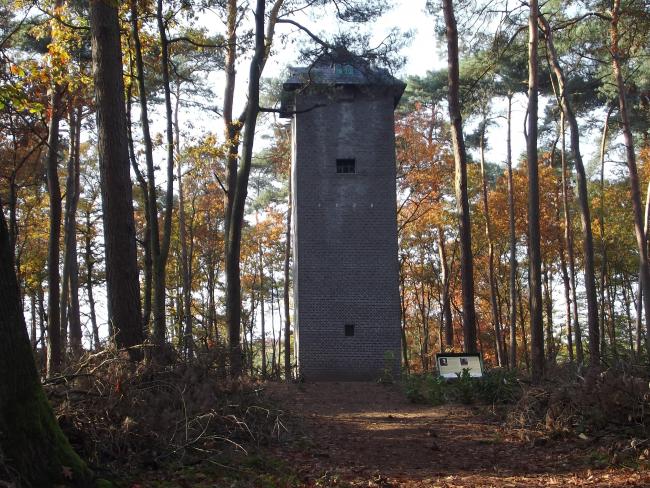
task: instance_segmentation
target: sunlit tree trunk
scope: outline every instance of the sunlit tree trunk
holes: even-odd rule
[[[544,17],[540,15],[539,20],[541,26],[544,31],[551,67],[558,83],[561,107],[565,118],[569,125],[571,133],[570,140],[571,148],[574,158],[577,178],[578,198],[583,234],[583,246],[585,282],[585,292],[587,303],[588,326],[590,361],[591,366],[598,366],[600,362],[598,307],[597,291],[595,283],[595,273],[593,239],[586,174],[582,159],[580,147],[580,135],[577,121],[567,91],[564,74],[559,62],[558,56],[555,49],[552,29]]]
[[[538,15],[538,0],[531,0],[528,26],[529,34],[528,66],[529,70],[528,89],[528,120],[527,143],[528,189],[528,229],[529,277],[529,288],[532,368],[531,373],[534,382],[539,382],[544,374],[544,339],[540,235],[540,216],[538,162],[538,33],[537,25]]]
[[[98,325],[96,316],[94,295],[93,291],[94,275],[94,266],[95,260],[92,249],[92,228],[90,218],[90,209],[86,209],[85,218],[84,257],[86,268],[86,277],[85,281],[89,312],[94,350],[97,351],[100,349],[100,342]]]
[[[509,250],[510,254],[509,259],[509,322],[510,337],[509,360],[509,364],[511,368],[517,368],[517,335],[516,331],[517,313],[517,295],[516,282],[517,272],[516,243],[515,220],[514,193],[512,162],[511,128],[512,116],[512,95],[510,92],[507,97],[508,101],[507,122],[507,149],[506,157],[508,185],[508,202],[509,224]]]
[[[482,196],[485,219],[485,230],[488,243],[488,265],[489,291],[492,321],[495,334],[495,339],[498,365],[501,367],[505,365],[506,361],[505,353],[503,346],[501,324],[498,307],[496,286],[494,254],[494,244],[493,240],[491,219],[489,211],[487,180],[485,169],[485,133],[487,121],[485,117],[481,124],[479,143],[480,161],[482,184]]]
[[[640,285],[643,291],[641,300],[647,321],[650,316],[650,274],[642,208],[640,196],[640,186],[634,149],[634,142],[628,112],[626,90],[621,68],[621,63],[623,55],[619,47],[619,32],[618,25],[620,17],[621,0],[614,0],[610,28],[611,49],[613,74],[616,82],[619,102],[619,110],[626,153],[626,159],[628,167],[632,208],[634,220],[635,232],[639,254],[640,278]],[[650,347],[648,330],[646,326],[645,340],[646,344],[646,353],[650,355]]]
[[[448,99],[455,167],[456,206],[459,221],[460,249],[461,247],[460,265],[462,296],[462,313],[464,340],[464,347],[466,352],[476,352],[477,333],[474,294],[473,259],[471,245],[471,227],[467,187],[467,164],[465,147],[462,129],[462,120],[459,95],[459,76],[458,35],[452,0],[442,0],[445,21],[448,58]]]
[[[160,244],[160,252],[159,259],[154,261],[153,271],[154,275],[153,298],[154,328],[153,333],[154,343],[160,346],[165,343],[166,328],[165,313],[166,269],[169,254],[172,226],[173,197],[174,163],[173,113],[171,98],[170,72],[169,49],[162,0],[157,0],[156,16],[160,41],[162,83],[164,95],[165,117],[166,122],[165,131],[166,167],[166,186],[162,236]]]
[[[174,113],[175,143],[175,149],[177,161],[177,171],[176,175],[178,187],[179,209],[178,217],[180,246],[181,250],[181,269],[183,284],[183,313],[184,333],[183,348],[187,359],[191,361],[193,357],[194,351],[192,304],[192,283],[191,258],[188,249],[187,222],[184,189],[182,174],[182,164],[180,154],[180,128],[179,119],[180,97],[180,84],[179,82],[175,95],[176,101]]]
[[[407,322],[406,290],[405,281],[405,276],[406,274],[404,268],[406,265],[402,259],[400,262],[400,271],[399,275],[400,285],[400,295],[401,327],[401,335],[403,363],[407,374],[410,374],[409,356],[408,351],[409,351],[406,332]]]
[[[449,268],[447,261],[446,248],[444,229],[440,225],[438,228],[438,246],[440,263],[442,294],[441,300],[442,306],[441,316],[442,320],[442,327],[444,335],[444,346],[449,349],[453,348],[453,326],[451,306],[450,287],[451,282]]]

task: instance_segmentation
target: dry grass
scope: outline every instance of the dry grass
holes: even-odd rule
[[[178,364],[161,368],[133,363],[122,353],[109,349],[96,354],[84,357],[63,376],[46,384],[46,390],[61,426],[79,453],[96,470],[122,471],[126,465],[138,470],[209,462],[218,463],[234,451],[246,454],[253,448],[283,439],[289,433],[284,424],[283,413],[267,401],[259,384],[252,382],[228,382],[206,363]]]

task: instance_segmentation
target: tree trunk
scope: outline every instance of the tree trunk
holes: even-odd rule
[[[236,38],[236,0],[230,0],[227,28],[228,45],[226,57],[226,95],[224,99],[224,119],[230,148],[227,164],[227,180],[225,230],[226,319],[229,337],[229,353],[231,365],[231,376],[236,377],[240,376],[242,371],[241,363],[242,355],[240,340],[241,330],[241,292],[240,269],[241,236],[256,127],[259,110],[260,78],[268,55],[273,32],[279,9],[284,0],[276,0],[269,13],[268,28],[265,37],[265,1],[256,0],[254,37],[255,43],[254,53],[250,62],[247,95],[247,103],[244,111],[237,122],[232,122],[232,97],[234,89],[234,65],[236,54],[236,47],[233,43]],[[238,127],[242,127],[242,150],[239,167],[237,171]]]
[[[634,142],[629,119],[625,86],[621,69],[621,62],[622,54],[619,48],[619,39],[618,24],[620,16],[620,0],[614,0],[610,31],[612,62],[613,72],[617,87],[619,103],[619,109],[626,153],[626,159],[629,171],[629,179],[636,239],[639,252],[640,286],[643,291],[642,296],[642,301],[647,323],[650,316],[650,273],[650,269],[648,265],[648,255],[640,195],[640,186],[634,149]],[[650,344],[647,324],[647,330],[645,335],[646,349],[646,354],[650,355]]]
[[[235,189],[237,182],[237,174],[240,126],[233,118],[233,104],[236,79],[237,41],[237,23],[238,11],[237,0],[228,0],[227,27],[226,25],[227,39],[225,61],[225,83],[223,109],[223,114],[227,146],[226,171],[226,190],[224,196],[224,257],[226,322],[228,329],[228,339],[231,376],[236,377],[240,376],[242,371],[241,321],[241,303],[239,279],[239,267],[238,252],[235,257],[232,248],[231,224]]]
[[[116,6],[100,0],[91,0],[90,20],[98,131],[98,147],[103,213],[109,319],[112,323],[117,347],[127,347],[132,360],[140,357],[140,351],[131,347],[142,343],[143,337],[141,318],[135,227],[128,153],[119,21]]]
[[[512,164],[511,128],[512,116],[512,94],[508,93],[507,128],[507,150],[506,159],[508,175],[508,201],[509,223],[509,248],[510,253],[509,262],[509,303],[510,307],[509,314],[510,345],[509,354],[509,366],[514,369],[517,367],[517,336],[516,332],[517,308],[517,296],[516,283],[517,269],[516,246],[515,216],[514,197],[514,190]]]
[[[518,288],[518,294],[517,292],[518,299],[519,315],[522,338],[524,353],[524,358],[526,366],[527,371],[530,371],[531,367],[530,363],[528,341],[525,325],[524,309],[523,304],[521,289],[521,285],[517,282]]]
[[[410,369],[408,351],[408,346],[406,333],[407,321],[406,296],[405,279],[404,267],[405,265],[402,260],[400,263],[400,272],[399,276],[400,284],[400,291],[401,331],[402,353],[405,369],[407,374],[410,374]]]
[[[503,347],[501,324],[498,308],[495,276],[494,269],[494,246],[491,221],[489,210],[488,193],[487,182],[485,170],[485,130],[487,122],[484,117],[482,124],[479,143],[480,160],[480,164],[482,183],[482,197],[485,216],[485,230],[488,243],[488,265],[489,291],[492,321],[495,334],[495,338],[498,366],[503,367],[506,362],[505,353]]]
[[[564,239],[567,251],[569,277],[571,289],[571,301],[573,324],[574,341],[576,353],[576,360],[578,364],[583,364],[584,360],[582,341],[581,329],[578,318],[578,309],[576,285],[575,270],[575,259],[573,241],[573,228],[570,208],[569,203],[569,190],[566,155],[564,116],[563,112],[561,113],[562,149],[561,154],[562,176],[562,190],[564,221]]]
[[[546,311],[546,357],[549,362],[554,362],[556,353],[553,330],[553,310],[551,286],[552,282],[552,276],[546,264],[543,264],[543,292]]]
[[[284,327],[284,364],[285,380],[289,382],[292,378],[291,357],[291,329],[290,306],[290,269],[291,247],[291,227],[293,206],[292,205],[292,176],[289,174],[288,183],[287,218],[285,238],[284,261],[284,288],[283,293],[285,322]]]
[[[528,106],[527,155],[528,177],[528,234],[529,272],[531,343],[532,367],[531,371],[533,382],[538,383],[544,374],[544,338],[541,263],[539,189],[538,162],[538,62],[537,56],[538,46],[538,0],[531,0],[528,26],[529,32],[529,53]]]
[[[147,170],[147,190],[148,226],[150,231],[149,240],[151,263],[151,283],[152,301],[151,310],[153,315],[152,338],[155,345],[161,347],[165,342],[166,329],[165,314],[165,267],[162,261],[162,254],[159,229],[157,191],[155,180],[155,169],[153,157],[153,146],[150,133],[143,58],[139,33],[138,6],[136,0],[131,0],[131,26],[134,49],[140,108],[140,117],[143,136],[144,151]]]
[[[476,352],[477,333],[474,294],[473,259],[471,245],[471,227],[469,206],[467,190],[467,169],[465,145],[462,130],[462,120],[459,95],[459,77],[458,36],[456,22],[453,9],[453,0],[442,0],[445,20],[448,55],[448,98],[455,166],[456,209],[458,214],[461,256],[462,314],[465,351],[471,353]]]
[[[89,208],[86,212],[85,255],[84,254],[86,269],[86,288],[91,326],[94,350],[97,351],[100,349],[100,343],[99,332],[95,309],[95,302],[93,292],[93,272],[95,259],[92,250],[92,229],[90,219],[90,211]]]
[[[161,62],[166,121],[166,146],[167,160],[165,204],[162,239],[160,245],[160,253],[158,261],[154,261],[154,301],[153,305],[154,315],[154,343],[159,346],[164,345],[166,329],[165,315],[166,267],[168,259],[171,238],[172,224],[173,198],[174,162],[173,115],[171,100],[169,49],[165,21],[162,8],[162,0],[157,0],[157,8],[156,15],[161,47]]]
[[[597,291],[595,283],[595,273],[593,240],[586,173],[584,167],[580,147],[580,134],[576,118],[571,105],[567,91],[564,75],[560,65],[554,44],[552,30],[543,15],[539,15],[539,21],[542,28],[545,32],[546,42],[550,59],[550,63],[558,83],[560,94],[560,100],[562,111],[571,131],[570,141],[575,163],[579,201],[583,234],[583,247],[585,275],[585,291],[587,302],[590,362],[591,365],[597,367],[600,362],[598,307]]]
[[[261,371],[262,379],[266,379],[267,375],[266,332],[265,309],[265,277],[263,263],[263,255],[261,242],[260,241],[258,254],[260,279],[259,284],[260,315],[261,323],[261,354],[262,366]]]
[[[451,308],[450,287],[451,282],[449,269],[447,261],[444,229],[440,225],[438,228],[438,245],[441,270],[442,298],[441,297],[442,307],[442,326],[444,333],[444,343],[447,348],[453,349],[453,325]]]
[[[152,290],[153,270],[151,242],[151,219],[148,188],[147,182],[141,172],[138,165],[135,154],[132,126],[131,108],[132,104],[131,99],[132,84],[128,85],[127,92],[126,107],[127,129],[129,159],[142,193],[142,198],[144,210],[144,218],[145,224],[141,243],[144,253],[143,260],[144,282],[142,324],[143,334],[146,338],[148,334],[152,308]],[[133,73],[133,62],[131,62],[131,75],[134,79],[138,79],[137,75]]]
[[[82,336],[79,299],[79,282],[77,256],[76,221],[77,208],[80,194],[80,154],[81,106],[70,109],[70,151],[68,163],[66,185],[66,207],[64,227],[64,238],[65,248],[62,285],[61,308],[61,330],[63,337],[69,321],[69,339],[71,351],[76,358],[82,354]],[[68,305],[70,312],[68,316]]]
[[[48,327],[47,372],[48,378],[60,372],[62,357],[62,352],[60,314],[60,276],[59,269],[61,221],[62,213],[61,194],[58,176],[59,128],[62,109],[63,90],[59,85],[55,85],[50,96],[50,115],[48,138],[48,148],[46,158],[47,181],[49,197],[49,208],[50,218],[47,267],[48,285]],[[61,5],[60,0],[57,5]]]
[[[176,133],[175,142],[177,160],[177,176],[179,200],[179,212],[178,216],[179,228],[179,235],[181,251],[181,269],[183,280],[183,284],[184,336],[183,346],[186,358],[191,361],[194,353],[193,324],[193,319],[191,307],[192,303],[192,283],[190,265],[190,259],[188,251],[187,236],[187,230],[184,193],[182,177],[182,167],[180,153],[180,127],[178,118],[180,98],[180,85],[178,85],[179,90],[176,93],[176,101],[174,113],[174,124]]]
[[[601,294],[600,298],[601,302],[600,317],[600,330],[604,332],[605,324],[605,283],[607,271],[607,261],[608,261],[606,240],[605,239],[605,210],[604,206],[605,202],[605,177],[604,173],[605,167],[606,145],[608,132],[609,120],[614,107],[612,103],[607,112],[603,127],[600,149],[600,205],[598,218],[599,220],[599,230],[601,257],[601,262],[600,285]],[[605,355],[604,344],[601,347],[601,354]],[[604,339],[604,335],[601,331],[601,338]],[[646,218],[647,216],[647,208],[646,210]]]
[[[30,342],[33,353],[36,351],[37,343],[37,329],[36,325],[37,321],[36,296],[33,290],[30,294],[31,328],[30,326]],[[12,244],[10,238],[10,248],[13,254],[14,247]]]
[[[560,253],[559,251],[560,263],[564,291],[565,305],[565,310],[567,334],[567,344],[569,360],[570,362],[574,362],[574,353],[572,331],[572,320],[571,297],[571,289],[569,276],[565,254],[566,241],[560,237]]]
[[[0,452],[4,453],[4,461],[30,486],[49,486],[73,482],[80,486],[88,486],[92,478],[92,473],[75,453],[59,427],[41,385],[31,350],[20,299],[18,283],[14,267],[14,258],[4,214],[0,212],[0,307],[0,403]],[[68,470],[72,472],[72,480],[65,478]]]

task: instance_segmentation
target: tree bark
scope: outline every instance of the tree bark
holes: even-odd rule
[[[601,294],[600,298],[601,302],[600,317],[600,330],[604,332],[605,326],[605,285],[608,261],[606,240],[605,239],[605,200],[605,165],[606,147],[609,123],[610,116],[615,106],[611,103],[607,112],[603,127],[600,149],[600,205],[598,218],[599,220],[599,230],[601,257],[601,262],[600,285]],[[601,354],[605,354],[604,347],[601,346]],[[646,223],[647,221],[647,207],[646,209]],[[603,339],[605,335],[601,333]]]
[[[154,295],[153,300],[154,322],[154,331],[153,336],[155,345],[162,346],[165,342],[166,327],[165,316],[166,268],[168,258],[171,238],[172,224],[174,167],[173,115],[171,98],[169,48],[162,6],[162,0],[157,0],[157,8],[156,15],[161,47],[161,65],[165,107],[166,125],[165,133],[166,139],[166,152],[167,160],[165,204],[162,237],[160,245],[160,254],[157,263],[154,257]]]
[[[487,181],[485,169],[485,132],[487,121],[484,117],[481,129],[479,142],[480,164],[482,183],[482,197],[485,216],[485,230],[488,243],[488,267],[489,289],[490,303],[493,327],[494,328],[498,367],[502,367],[507,363],[503,346],[501,324],[498,307],[497,299],[496,282],[494,270],[494,244],[493,240],[491,219],[489,211],[489,207]]]
[[[142,343],[143,337],[141,317],[135,229],[127,138],[119,20],[116,6],[101,0],[90,0],[90,21],[98,132],[98,147],[103,213],[109,319],[112,323],[117,347],[127,347],[132,360],[141,357],[140,350],[132,347]]]
[[[459,222],[459,229],[461,253],[460,262],[461,270],[462,304],[462,311],[464,346],[466,352],[473,353],[477,350],[477,335],[474,296],[473,260],[471,245],[471,226],[467,187],[467,164],[465,147],[462,129],[462,120],[459,95],[459,68],[457,27],[453,7],[453,0],[442,0],[445,21],[448,56],[448,99],[455,167],[455,179],[456,205]]]
[[[84,256],[86,268],[86,283],[85,281],[87,295],[92,334],[94,350],[97,351],[100,349],[100,340],[95,308],[95,303],[93,291],[94,275],[93,273],[95,260],[92,249],[92,229],[90,219],[90,209],[87,209],[85,216],[85,222],[86,226],[84,239],[85,243],[85,251]]]
[[[642,296],[643,307],[647,323],[650,316],[650,273],[648,263],[648,255],[643,214],[640,195],[640,186],[634,149],[634,142],[629,117],[625,85],[621,69],[622,54],[619,48],[619,34],[618,25],[620,17],[621,0],[614,0],[610,28],[612,67],[618,93],[619,109],[626,153],[626,157],[629,173],[629,180],[636,239],[639,252],[640,286],[643,291]],[[650,328],[646,325],[646,331],[645,338],[647,354],[650,355],[650,342],[648,332]]]
[[[529,282],[529,288],[532,366],[531,371],[533,382],[538,383],[544,374],[544,341],[541,261],[540,230],[539,182],[538,169],[538,61],[537,57],[538,45],[538,0],[531,0],[529,6],[530,10],[528,26],[529,32],[529,53],[528,106],[527,155],[528,177],[528,224]]]
[[[66,185],[66,207],[64,227],[64,239],[65,247],[61,304],[61,326],[63,335],[66,329],[66,325],[69,325],[69,338],[70,348],[75,358],[82,354],[82,336],[79,299],[79,278],[77,257],[76,218],[80,192],[80,154],[81,106],[70,108],[70,152],[68,161]],[[67,313],[68,305],[70,313]]]
[[[453,349],[453,326],[451,306],[450,287],[451,282],[449,268],[447,261],[444,229],[440,225],[438,228],[438,247],[441,270],[442,298],[441,296],[442,308],[441,314],[442,322],[442,326],[444,333],[444,338],[445,348]]]
[[[190,361],[193,359],[194,350],[192,304],[192,284],[191,259],[188,252],[187,235],[187,229],[185,205],[185,199],[182,176],[182,163],[180,153],[180,128],[179,121],[180,95],[180,83],[176,92],[176,101],[174,113],[175,141],[177,164],[177,179],[179,199],[179,211],[178,215],[179,229],[179,236],[181,251],[181,268],[183,283],[183,311],[184,334],[183,347],[186,358]]]
[[[509,248],[510,253],[509,260],[509,303],[510,307],[509,314],[510,345],[509,352],[509,362],[510,368],[516,369],[517,365],[517,328],[516,324],[517,318],[517,298],[516,279],[517,275],[516,240],[515,221],[514,190],[512,164],[511,128],[512,116],[512,94],[508,93],[507,128],[507,151],[506,155],[508,186],[509,237]]]
[[[254,38],[254,51],[250,64],[246,107],[237,121],[232,120],[232,107],[235,79],[237,8],[237,0],[229,0],[229,9],[227,25],[226,78],[226,90],[224,98],[224,120],[228,145],[225,206],[225,230],[224,234],[225,252],[225,268],[226,288],[225,292],[226,314],[226,321],[228,328],[231,377],[239,377],[242,371],[241,322],[241,295],[240,262],[242,230],[257,118],[259,112],[260,78],[269,53],[277,16],[284,0],[276,0],[269,13],[266,36],[265,35],[265,1],[256,0]],[[237,169],[237,158],[240,134],[242,134],[240,163]]]
[[[290,301],[290,269],[291,247],[291,233],[292,213],[293,209],[292,202],[292,178],[289,174],[288,183],[287,216],[285,238],[284,261],[284,287],[283,294],[285,323],[284,324],[284,366],[285,380],[289,382],[292,378],[291,355],[291,334]]]
[[[552,276],[545,262],[542,267],[543,271],[543,296],[545,305],[546,319],[546,357],[549,363],[554,362],[556,353],[555,349],[553,319],[553,309],[551,288]]]
[[[62,113],[63,89],[57,84],[52,89],[50,100],[50,117],[48,133],[48,146],[46,159],[47,182],[49,197],[49,206],[50,218],[47,267],[48,297],[47,375],[52,376],[60,372],[62,359],[62,351],[60,313],[60,274],[59,269],[61,224],[62,212],[61,194],[58,176],[59,128]],[[58,9],[62,3],[59,0],[57,3]]]
[[[74,451],[59,427],[41,385],[31,350],[20,299],[19,289],[14,267],[14,258],[4,214],[0,212],[0,305],[0,401],[0,452],[4,453],[4,461],[21,476],[21,480],[32,486],[47,486],[69,484],[71,480],[64,476],[68,469],[72,472],[72,481],[79,486],[88,486],[92,478],[92,473]]]
[[[600,353],[597,291],[595,283],[595,273],[593,239],[586,173],[583,163],[580,147],[580,135],[577,121],[567,91],[564,75],[554,46],[553,31],[543,15],[539,15],[540,26],[544,29],[551,67],[557,80],[560,93],[560,102],[562,111],[571,131],[570,143],[574,158],[576,171],[578,192],[578,199],[580,207],[583,236],[583,241],[585,292],[587,303],[588,327],[590,359],[590,365],[597,367],[600,363]]]

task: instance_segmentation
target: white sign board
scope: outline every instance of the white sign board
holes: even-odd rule
[[[480,354],[462,353],[441,353],[436,355],[436,361],[439,375],[444,378],[456,378],[461,375],[464,369],[469,370],[470,377],[482,377],[482,362]]]

